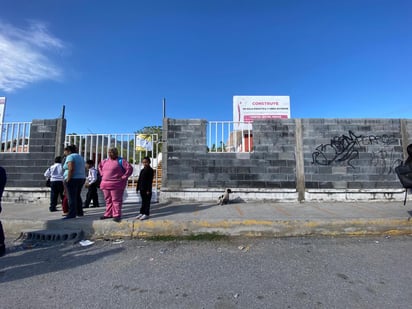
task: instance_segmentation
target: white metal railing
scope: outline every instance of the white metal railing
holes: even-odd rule
[[[208,152],[216,153],[239,152],[253,152],[253,138],[252,123],[250,122],[217,121],[209,121],[207,125],[207,142]]]
[[[159,149],[158,135],[156,134],[149,135],[149,138],[144,139],[139,136],[139,134],[129,133],[122,134],[74,134],[66,135],[65,142],[65,146],[73,144],[77,146],[79,154],[86,160],[91,159],[95,162],[95,166],[97,167],[100,161],[106,159],[108,156],[108,151],[111,147],[115,147],[119,150],[119,155],[133,165],[133,173],[129,179],[129,184],[133,186],[137,180],[142,167],[141,162],[143,157],[148,156],[151,158],[152,166],[155,170],[155,186],[158,187],[158,177],[157,168],[158,162],[162,159],[159,155]]]
[[[0,127],[1,131],[0,136],[0,153],[28,153],[30,144],[30,134],[31,122],[12,122],[8,123],[0,123]]]

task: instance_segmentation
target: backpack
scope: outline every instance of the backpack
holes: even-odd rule
[[[118,163],[124,173],[125,171],[125,170],[122,164],[123,160],[123,158],[122,157],[118,157]]]
[[[397,174],[398,178],[402,185],[405,189],[405,193],[404,206],[406,203],[408,189],[412,189],[412,166],[408,164],[406,165],[402,162],[399,166],[395,167],[395,173]]]

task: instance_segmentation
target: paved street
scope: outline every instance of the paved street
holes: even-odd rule
[[[0,308],[233,308],[408,308],[412,299],[411,236],[376,236],[370,237],[337,238],[231,238],[212,241],[175,240],[159,241],[138,239],[128,240],[95,240],[94,244],[83,247],[79,244],[45,243],[24,243],[7,238],[8,254],[0,259]]]

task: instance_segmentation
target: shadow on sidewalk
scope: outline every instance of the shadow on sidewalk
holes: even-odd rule
[[[208,204],[202,203],[181,203],[166,202],[162,203],[152,203],[150,211],[151,215],[150,216],[151,218],[155,218],[172,215],[174,214],[191,213],[208,209],[212,207],[218,207],[217,205],[212,203]],[[130,219],[134,219],[140,212],[141,204],[139,203],[127,203],[122,206],[122,219],[125,220]],[[103,215],[105,211],[105,207],[99,207],[97,208],[92,208],[84,209],[84,218],[88,219],[97,220]]]
[[[124,250],[123,248],[111,248],[101,249],[94,247],[82,247],[78,244],[73,245],[66,243],[23,242],[21,245],[10,245],[8,246],[6,255],[0,258],[1,263],[0,270],[0,283],[15,281],[68,269],[72,269],[80,266],[93,263],[100,259],[104,258],[111,255],[118,254]]]
[[[151,208],[151,217],[156,218],[174,215],[174,214],[195,213],[200,211],[204,211],[213,207],[221,207],[217,205],[210,203],[208,204],[200,203],[180,204],[167,203],[161,204],[155,206]]]

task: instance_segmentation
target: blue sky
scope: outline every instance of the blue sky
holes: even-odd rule
[[[290,96],[292,118],[412,118],[412,1],[406,0],[205,0],[124,0],[116,1],[94,0],[23,0],[0,0],[0,96],[7,96],[5,122],[59,117],[65,104],[68,133],[130,133],[147,126],[162,125],[162,99],[166,97],[166,116],[173,118],[191,118],[211,120],[233,120],[233,95],[261,95]]]

